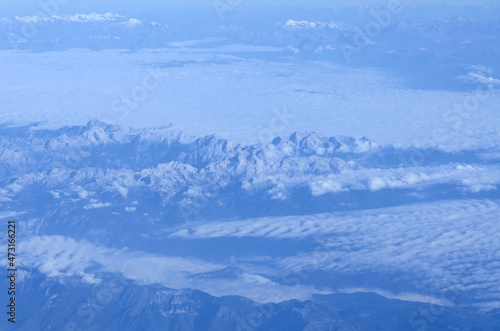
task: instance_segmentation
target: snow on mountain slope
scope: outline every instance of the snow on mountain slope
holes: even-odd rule
[[[25,291],[32,291],[32,282],[39,277],[45,278],[42,286],[55,287],[80,295],[100,286],[113,273],[125,278],[134,291],[146,291],[144,300],[155,300],[161,288],[194,288],[215,296],[239,295],[262,303],[276,302],[275,310],[290,304],[294,311],[308,303],[287,300],[312,300],[314,306],[331,299],[328,294],[372,292],[399,301],[393,305],[404,312],[402,323],[407,323],[412,312],[406,310],[407,305],[439,304],[448,312],[440,315],[438,321],[448,321],[449,314],[470,314],[475,322],[488,323],[485,311],[494,314],[500,288],[496,279],[498,199],[500,181],[499,152],[494,149],[448,152],[437,149],[404,148],[378,144],[366,138],[328,137],[315,133],[295,133],[287,137],[277,137],[269,143],[243,146],[212,136],[197,138],[180,134],[169,126],[152,130],[126,129],[92,119],[86,126],[65,127],[54,130],[3,125],[0,131],[0,205],[6,217],[19,216],[19,240],[24,244],[19,266],[28,273],[21,283]],[[317,306],[311,316],[302,313],[304,325],[315,322]],[[59,299],[36,296],[41,305],[50,305]],[[191,306],[193,314],[183,327],[189,329],[199,313]],[[333,324],[340,321],[335,310],[326,314]],[[57,309],[61,320],[68,321],[71,316]],[[215,299],[207,295],[200,301],[206,306]],[[385,300],[377,309],[385,309],[393,304]],[[220,323],[220,312],[216,318],[202,323]],[[451,291],[461,300],[443,296]],[[162,315],[172,324],[176,316]],[[177,292],[173,295],[178,301],[184,294]],[[264,323],[275,323],[271,314]],[[73,302],[70,309],[78,309],[78,302]],[[130,300],[120,295],[119,302]]]
[[[68,127],[53,131],[24,128],[4,128],[1,137],[0,169],[8,198],[33,185],[41,185],[49,191],[70,193],[80,187],[93,192],[98,191],[143,190],[167,193],[170,198],[184,196],[184,202],[188,202],[194,188],[216,185],[223,190],[231,187],[247,194],[265,193],[272,199],[287,200],[292,192],[301,188],[307,189],[312,196],[360,190],[375,191],[386,189],[423,189],[437,185],[451,185],[461,192],[477,193],[495,191],[500,180],[500,169],[494,159],[486,163],[477,152],[447,153],[437,150],[408,150],[378,145],[365,138],[359,140],[345,137],[327,137],[314,133],[294,134],[287,138],[279,137],[265,145],[240,146],[214,136],[196,139],[186,137],[166,128],[155,131],[138,130],[134,129],[124,130],[119,127],[92,120],[86,127]],[[411,164],[416,153],[424,159],[422,164]],[[462,160],[467,159],[475,164],[464,164]]]
[[[406,6],[376,33],[366,28],[381,20],[373,6],[255,9],[237,8],[220,21],[215,12],[165,13],[160,20],[137,15],[96,13],[49,16],[19,16],[0,19],[0,112],[0,220],[17,219],[20,297],[18,330],[95,329],[251,330],[498,329],[500,293],[499,270],[500,164],[498,102],[498,7]],[[346,59],[345,45],[357,50]],[[34,34],[26,35],[26,28],[35,26]],[[0,249],[7,249],[2,236]]]
[[[278,137],[268,144],[241,146],[213,136],[199,138],[187,137],[168,127],[151,130],[126,129],[94,120],[83,126],[51,130],[28,127],[1,127],[0,138],[1,207],[7,211],[24,211],[23,233],[33,236],[60,235],[80,240],[88,240],[117,248],[125,246],[142,251],[146,242],[153,240],[158,245],[145,251],[160,253],[168,242],[161,234],[186,222],[300,215],[340,211],[354,217],[355,211],[392,206],[406,206],[416,203],[424,203],[416,209],[431,208],[426,203],[444,200],[497,199],[500,182],[500,168],[496,150],[473,150],[449,153],[436,149],[399,148],[377,144],[365,138],[328,137],[315,133],[294,133],[288,138]],[[289,226],[280,223],[279,219],[270,218],[273,225],[262,225],[268,233],[284,234]],[[323,236],[329,232],[319,223],[315,227]],[[198,229],[186,231],[197,238]],[[217,233],[218,224],[207,225]],[[141,228],[142,237],[136,237],[136,230]],[[367,221],[367,215],[360,217],[362,223]],[[243,226],[237,226],[247,233]]]

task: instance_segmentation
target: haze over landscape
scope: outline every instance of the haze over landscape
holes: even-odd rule
[[[499,103],[500,8],[495,2],[445,1],[334,2],[190,1],[181,3],[147,1],[139,5],[131,1],[60,1],[44,2],[3,2],[0,8],[0,207],[0,220],[17,220],[17,313],[15,325],[3,317],[1,330],[497,330],[500,326],[500,223],[500,129]],[[0,248],[7,252],[7,232],[1,229]]]

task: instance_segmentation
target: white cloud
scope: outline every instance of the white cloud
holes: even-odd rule
[[[9,212],[4,211],[0,211],[0,219],[14,218],[16,217],[24,214],[24,212],[17,212],[7,211]]]
[[[384,169],[363,169],[355,171],[346,171],[340,174],[312,178],[309,184],[312,194],[318,196],[327,193],[333,193],[351,190],[368,190],[376,191],[387,188],[394,189],[419,189],[433,185],[442,184],[449,184],[456,185],[465,191],[476,192],[496,189],[496,185],[500,185],[500,167],[495,165],[485,166],[476,166],[457,164],[446,165],[433,167],[415,167]]]
[[[471,71],[466,75],[462,75],[456,78],[462,82],[474,84],[493,85],[500,85],[500,80],[492,77],[493,69],[489,68],[482,65],[475,65],[468,67]]]
[[[122,272],[130,278],[149,283],[168,281],[166,274],[187,272],[192,273],[206,272],[220,268],[220,266],[196,261],[190,261],[185,259],[165,257],[138,252],[123,251],[94,245],[88,242],[74,240],[70,238],[59,236],[42,236],[25,239],[23,243],[23,258],[21,263],[26,266],[39,268],[41,272],[54,276],[60,275],[75,276],[83,275],[86,269],[98,262],[101,271]],[[139,277],[142,273],[147,275],[144,277]],[[150,272],[142,272],[149,269]]]
[[[102,14],[93,13],[89,14],[81,14],[61,16],[53,15],[55,16],[33,16],[15,17],[19,22],[26,23],[34,23],[51,22],[62,21],[78,23],[95,22],[112,22],[125,19],[125,17],[121,15],[110,13]]]
[[[80,186],[76,190],[78,194],[81,199],[85,199],[88,198],[89,194],[89,192],[84,189]]]
[[[23,268],[35,268],[50,277],[65,276],[76,276],[89,283],[99,283],[99,272],[121,273],[125,277],[136,281],[141,284],[154,284],[158,283],[170,288],[180,289],[185,288],[195,288],[216,296],[231,295],[241,295],[260,302],[277,302],[293,299],[305,300],[310,298],[312,294],[317,293],[328,294],[333,292],[328,290],[316,290],[312,286],[300,285],[292,287],[276,283],[262,275],[244,272],[232,278],[218,276],[217,272],[228,266],[205,262],[201,260],[157,255],[126,249],[119,250],[95,245],[85,241],[77,241],[70,238],[59,236],[26,237],[23,242],[23,250],[19,260]],[[87,272],[91,268],[93,272]]]
[[[87,210],[95,209],[99,208],[110,207],[111,205],[111,203],[92,203],[84,206],[84,209]]]
[[[433,224],[436,220],[449,219],[461,219],[464,226],[474,217],[478,214],[484,213],[486,220],[500,213],[500,205],[498,201],[457,200],[453,201],[417,204],[360,211],[354,211],[349,213],[339,212],[320,214],[296,216],[266,217],[239,221],[217,222],[194,224],[188,228],[178,228],[168,236],[190,238],[246,237],[293,238],[298,239],[308,237],[334,234],[338,232],[353,233],[364,223],[371,224],[370,229],[380,225],[381,227],[391,224],[391,228],[398,227],[402,228],[412,226],[414,222],[419,221],[420,226]],[[440,222],[436,224],[444,229],[450,226],[449,222]]]
[[[500,272],[500,222],[500,201],[478,200],[453,200],[447,201],[407,205],[387,208],[323,214],[279,217],[266,217],[240,221],[200,223],[176,230],[169,236],[190,239],[204,238],[245,237],[304,240],[309,239],[320,240],[321,246],[314,251],[306,250],[295,255],[279,259],[277,264],[281,270],[310,272],[318,269],[348,279],[350,275],[391,274],[394,281],[401,280],[414,292],[437,293],[451,288],[471,292],[478,298],[497,298],[500,294],[500,281],[497,276]],[[431,301],[426,297],[407,293],[392,297],[412,301]],[[370,277],[363,281],[368,284]]]
[[[408,293],[404,292],[395,294],[385,290],[373,288],[361,288],[347,288],[338,290],[339,293],[346,293],[350,294],[355,293],[375,293],[384,297],[388,299],[393,299],[405,301],[425,303],[434,304],[436,305],[452,307],[454,304],[447,300],[436,297],[414,293]]]
[[[458,79],[463,82],[474,84],[495,85],[500,85],[500,79],[497,79],[490,76],[487,76],[476,73],[468,73],[467,75],[459,76]]]
[[[18,184],[19,183],[13,183],[6,187],[8,188],[14,193],[18,193],[23,190],[23,186]]]
[[[285,23],[285,27],[289,28],[302,29],[311,29],[316,27],[318,23],[305,21],[299,21],[289,20]]]
[[[312,22],[301,20],[303,21],[297,21],[290,19],[283,25],[284,28],[288,30],[309,30],[317,28],[343,29],[345,29],[349,26],[345,23],[339,22],[332,22],[328,23],[322,22]]]
[[[113,188],[124,198],[126,198],[128,194],[128,189],[125,187],[121,186],[118,182],[114,182],[113,184]]]
[[[137,26],[142,24],[143,23],[139,20],[134,18],[131,18],[126,22],[121,23],[128,26],[128,27],[132,27]]]
[[[372,69],[348,68],[319,61],[270,62],[266,60],[246,60],[233,54],[198,47],[179,51],[157,52],[142,50],[132,53],[110,50],[95,52],[80,50],[56,52],[46,59],[47,53],[24,53],[20,55],[10,51],[0,52],[1,69],[7,75],[18,75],[19,80],[1,85],[0,101],[9,111],[2,112],[6,122],[17,123],[40,122],[46,127],[59,127],[70,124],[83,124],[91,117],[108,118],[111,123],[134,127],[151,127],[175,122],[176,129],[191,135],[202,136],[216,132],[237,142],[257,142],[261,128],[267,128],[273,115],[270,105],[292,105],[295,116],[283,130],[283,135],[298,131],[317,131],[329,135],[365,136],[382,143],[420,144],[424,146],[444,144],[459,149],[497,144],[500,139],[486,133],[491,130],[498,132],[499,120],[497,109],[500,93],[495,90],[491,91],[491,97],[482,103],[481,111],[463,123],[464,130],[454,135],[443,120],[443,111],[466,99],[470,94],[440,90],[418,90],[402,88],[399,78]],[[133,91],[133,82],[142,81],[144,73],[143,63],[162,63],[166,61],[186,62],[193,63],[187,68],[168,68],[169,77],[162,85],[170,94],[154,93],[140,111],[133,111],[125,120],[119,120],[110,111],[109,91]],[[95,97],[72,100],[65,97],[76,90],[88,91]],[[59,72],[60,63],[76,63],[70,74]],[[432,132],[434,126],[447,129],[437,140],[433,139]],[[29,81],[34,72],[41,79],[35,91]],[[11,150],[0,156],[1,160],[14,159],[16,152]],[[79,68],[89,68],[90,72],[76,80],[71,78],[79,74]],[[30,113],[34,97],[38,100],[39,110],[36,114]],[[229,61],[226,65],[206,66],[213,61]],[[257,116],[243,118],[237,114],[251,114],[259,109]],[[227,91],[224,98],[216,98],[220,91]],[[322,93],[303,93],[296,90],[309,91],[313,89]],[[464,135],[473,131],[473,136]],[[173,112],[173,108],[184,111]],[[289,42],[279,46],[287,47]],[[200,94],[192,91],[205,91]]]

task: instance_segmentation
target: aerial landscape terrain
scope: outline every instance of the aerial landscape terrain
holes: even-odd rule
[[[1,330],[500,330],[500,60],[500,5],[493,2],[444,1],[310,2],[271,3],[229,0],[177,6],[147,0],[144,5],[54,0],[5,5],[0,14],[0,228],[2,312]],[[15,237],[15,256],[7,255]],[[15,234],[6,230],[15,223]],[[15,296],[15,310],[8,306]]]

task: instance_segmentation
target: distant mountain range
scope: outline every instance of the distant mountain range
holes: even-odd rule
[[[212,330],[305,330],[309,331],[358,330],[497,330],[500,325],[499,318],[487,317],[463,309],[440,307],[428,304],[391,300],[372,293],[338,294],[319,296],[313,300],[302,302],[295,300],[278,303],[259,304],[245,298],[236,296],[214,297],[200,291],[187,289],[175,290],[158,285],[141,286],[131,281],[105,274],[100,284],[90,285],[70,277],[58,277],[49,279],[31,270],[20,283],[18,311],[19,317],[15,325],[9,325],[7,329],[32,331],[45,330]]]
[[[135,196],[159,195],[164,206],[190,205],[201,196],[209,196],[211,201],[221,201],[209,207],[219,211],[246,212],[250,210],[230,207],[256,199],[261,208],[269,203],[269,211],[274,210],[273,204],[294,204],[294,209],[311,208],[318,212],[310,201],[326,194],[345,195],[352,191],[374,192],[385,189],[409,189],[417,187],[431,190],[433,185],[451,185],[472,195],[487,194],[492,190],[476,185],[495,185],[497,178],[492,182],[491,177],[498,167],[495,149],[447,152],[438,149],[406,148],[380,145],[366,138],[328,137],[315,133],[295,133],[288,137],[276,137],[271,143],[243,146],[213,136],[191,138],[167,127],[149,130],[126,129],[94,120],[84,126],[63,128],[55,130],[42,130],[35,127],[1,127],[0,132],[0,173],[4,199],[16,199],[36,187],[52,194],[51,203],[60,203],[64,200],[78,198],[82,191],[96,193],[90,203],[112,202],[99,198],[106,196],[126,199],[129,191]],[[465,184],[460,178],[474,174],[478,181]],[[211,187],[215,192],[203,192]],[[488,173],[488,178],[480,179]]]
[[[37,15],[21,17],[0,18],[0,49],[16,49],[41,51],[62,50],[70,48],[88,48],[92,49],[119,48],[136,50],[142,48],[170,48],[173,42],[184,40],[217,40],[201,47],[216,47],[223,44],[237,44],[262,45],[282,48],[285,54],[292,55],[289,48],[301,51],[299,56],[329,59],[342,59],[341,48],[347,45],[364,47],[376,44],[381,55],[398,48],[413,52],[425,47],[429,52],[451,52],[450,45],[457,52],[464,43],[473,42],[477,53],[490,50],[498,51],[496,47],[500,21],[491,13],[498,12],[498,7],[473,7],[465,9],[451,6],[430,7],[426,6],[403,7],[395,14],[388,14],[386,7],[358,6],[359,7],[306,8],[299,10],[295,8],[252,10],[235,9],[227,14],[227,19],[223,21],[217,19],[216,11],[211,12],[165,13],[164,21],[158,22],[111,13],[91,13],[71,15]],[[373,32],[365,30],[371,26]]]

